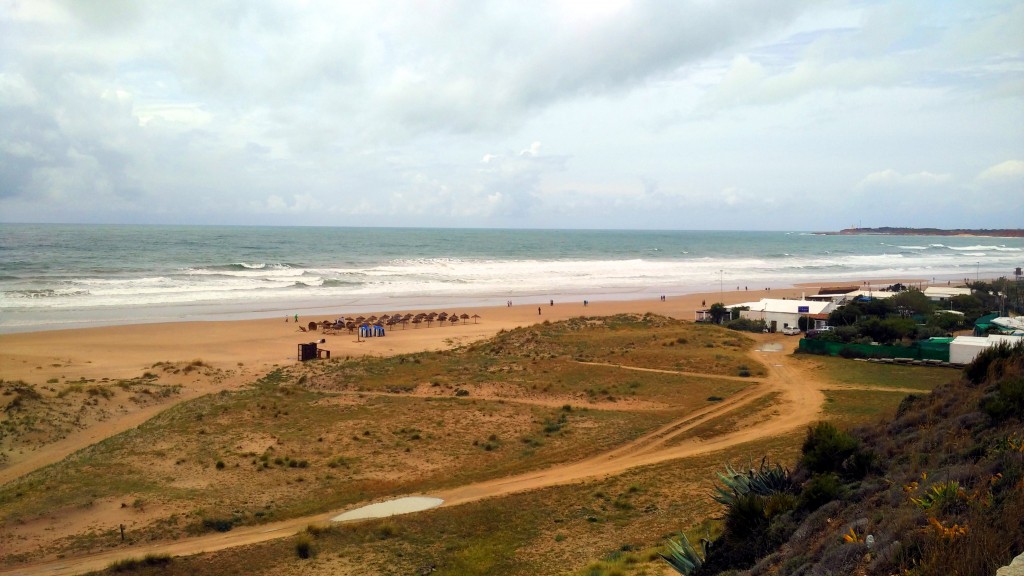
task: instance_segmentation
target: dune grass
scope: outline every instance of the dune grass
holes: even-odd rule
[[[0,520],[27,520],[65,510],[87,508],[97,502],[144,500],[167,511],[166,517],[130,531],[129,542],[171,537],[276,520],[339,508],[375,498],[464,484],[575,460],[618,446],[705,404],[709,396],[727,398],[743,389],[749,382],[581,364],[573,355],[623,365],[672,369],[698,358],[712,370],[733,375],[740,365],[755,366],[745,354],[745,337],[714,327],[703,327],[656,317],[615,317],[606,321],[592,319],[557,323],[503,333],[492,340],[460,350],[310,364],[276,371],[240,391],[218,393],[176,405],[134,429],[107,439],[64,460],[0,488]],[[418,385],[432,386],[451,387],[451,396],[419,397],[407,393]],[[477,398],[480,385],[500,386],[510,398]],[[98,541],[95,533],[65,542],[66,548],[87,549]]]
[[[460,349],[380,358],[335,359],[277,370],[242,390],[221,393],[178,404],[144,424],[0,488],[0,521],[27,520],[103,499],[146,500],[168,511],[161,518],[131,530],[128,543],[165,539],[337,509],[376,498],[454,486],[576,460],[618,446],[683,415],[739,393],[767,371],[746,354],[753,340],[737,332],[650,316],[617,316],[606,319],[584,318],[514,330]],[[161,574],[280,573],[282,567],[301,560],[310,570],[368,566],[368,572],[406,574],[433,567],[437,574],[614,574],[640,574],[655,568],[649,556],[665,539],[717,510],[707,494],[715,472],[728,460],[758,459],[766,453],[783,462],[797,452],[803,432],[748,444],[735,450],[628,471],[616,477],[435,510],[410,516],[328,528],[311,535],[310,558],[298,559],[294,541],[271,542],[240,551],[228,550],[203,559],[177,558]],[[834,372],[859,385],[886,382],[885,370],[908,371],[895,387],[941,369],[870,365],[815,357],[828,379]],[[711,421],[690,433],[703,437],[733,430],[743,418],[771,412],[774,398],[768,397]],[[112,533],[86,534],[55,544],[55,550],[89,550],[108,546]],[[868,397],[835,395],[837,408],[851,401],[850,413],[869,409]],[[482,397],[486,389],[499,390],[498,396]],[[730,378],[697,377],[685,373],[699,373]],[[751,379],[734,379],[743,370]],[[632,366],[665,372],[630,370]]]

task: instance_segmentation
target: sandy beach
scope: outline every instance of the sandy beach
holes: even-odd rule
[[[333,316],[300,316],[298,325],[293,318],[246,320],[143,324],[6,334],[0,334],[0,381],[25,383],[56,392],[70,383],[140,378],[159,363],[184,365],[200,362],[215,373],[188,372],[169,379],[181,388],[174,402],[244,386],[276,367],[297,363],[297,344],[324,341],[317,346],[330,351],[332,358],[379,356],[452,348],[490,337],[498,332],[545,321],[557,321],[580,316],[604,316],[622,313],[652,313],[692,321],[695,311],[714,302],[737,303],[766,298],[794,298],[816,293],[819,287],[850,284],[824,281],[782,289],[711,292],[638,300],[579,301],[491,307],[446,309],[480,318],[455,325],[438,323],[390,329],[385,337],[359,338],[345,331],[330,335],[300,331],[299,327],[346,314],[342,309]],[[122,431],[135,427],[168,407],[167,401],[148,405],[120,404],[116,415],[100,414],[76,433],[33,450],[11,450],[0,464],[0,483],[4,483],[50,463],[56,462],[77,450]],[[871,280],[877,288],[895,280]],[[422,312],[446,311],[425,306]],[[374,314],[390,313],[382,309]]]
[[[216,368],[251,374],[297,361],[297,344],[326,339],[320,348],[330,350],[333,357],[368,355],[388,355],[453,347],[487,337],[499,331],[546,321],[556,321],[579,316],[602,316],[620,313],[654,313],[686,320],[694,319],[694,311],[713,302],[737,303],[766,297],[793,298],[817,292],[817,286],[830,285],[825,282],[816,285],[781,289],[701,293],[661,299],[592,301],[585,307],[582,302],[558,302],[553,305],[520,305],[494,307],[449,309],[424,307],[421,311],[455,312],[481,316],[476,322],[469,320],[464,323],[390,329],[384,338],[359,338],[344,331],[336,335],[302,332],[298,328],[347,313],[340,309],[335,316],[300,316],[298,325],[291,318],[287,323],[282,316],[272,319],[146,324],[9,334],[0,334],[0,378],[40,384],[52,379],[131,378],[140,376],[156,362],[188,362],[199,360]],[[378,310],[375,314],[393,313],[388,310]]]
[[[159,363],[184,365],[200,362],[209,369],[205,373],[184,371],[168,380],[181,387],[172,402],[180,402],[206,394],[242,387],[276,367],[297,363],[297,344],[326,340],[317,346],[330,351],[332,358],[383,356],[455,347],[490,337],[501,331],[545,321],[557,321],[580,316],[604,316],[622,313],[653,313],[686,320],[694,319],[694,311],[713,302],[738,303],[767,297],[794,298],[817,292],[817,287],[830,284],[826,283],[782,289],[701,293],[673,297],[639,300],[580,301],[447,310],[480,318],[456,324],[439,324],[391,328],[385,337],[359,338],[345,331],[332,335],[304,332],[299,327],[337,316],[299,316],[299,323],[281,318],[252,320],[141,324],[0,335],[0,380],[28,384],[58,392],[72,382],[112,381],[142,377]],[[31,450],[11,450],[0,464],[0,485],[40,467],[58,461],[77,450],[146,421],[169,406],[168,401],[145,405],[121,403],[115,415],[99,413],[76,433]],[[423,312],[440,312],[446,309],[423,307]],[[390,313],[382,309],[375,314]]]

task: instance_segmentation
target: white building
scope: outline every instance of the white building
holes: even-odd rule
[[[860,297],[874,299],[879,299],[890,298],[901,293],[886,291],[856,288],[844,292],[838,293],[834,291],[819,292],[818,294],[806,296],[806,299],[817,301],[830,301],[840,305],[854,300]]]
[[[957,364],[967,364],[974,360],[976,356],[989,347],[997,345],[1004,342],[1012,346],[1021,341],[1024,340],[1024,336],[1004,335],[991,335],[987,337],[967,336],[957,336],[950,344],[950,363]]]
[[[971,295],[971,288],[934,286],[930,286],[924,289],[924,295],[933,301],[941,301],[948,300],[955,296]]]
[[[749,302],[727,306],[731,309],[746,307],[750,309],[740,311],[740,317],[755,320],[762,320],[772,332],[788,327],[798,327],[799,317],[823,314],[827,314],[835,308],[835,303],[809,300],[769,299],[763,299],[757,302]]]

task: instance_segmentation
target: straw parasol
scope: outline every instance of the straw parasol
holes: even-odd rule
[[[464,313],[463,313],[459,316],[462,321],[465,326],[466,322],[470,317],[468,314]]]
[[[480,317],[478,314],[475,314],[472,317],[474,320],[475,325]]]

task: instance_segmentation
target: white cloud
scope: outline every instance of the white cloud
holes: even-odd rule
[[[540,142],[533,142],[529,147],[520,151],[519,156],[525,156],[535,157],[540,154],[541,144]]]
[[[950,174],[938,174],[925,171],[914,173],[904,174],[892,169],[887,169],[869,174],[860,181],[854,188],[859,189],[864,189],[886,187],[926,187],[944,184],[950,181],[952,177]]]
[[[1019,179],[1024,178],[1024,160],[1008,160],[992,166],[984,170],[978,174],[977,179],[981,181],[999,182]]]
[[[255,202],[250,204],[250,208],[259,213],[272,214],[308,214],[313,213],[319,210],[323,207],[322,203],[309,193],[301,193],[292,195],[292,199],[290,203],[284,198],[278,195],[269,195],[261,202]]]

